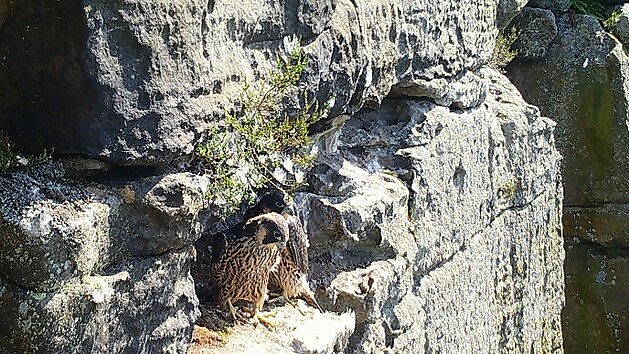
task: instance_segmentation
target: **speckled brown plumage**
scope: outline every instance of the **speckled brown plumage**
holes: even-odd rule
[[[282,214],[286,220],[289,230],[289,235],[286,248],[280,252],[281,259],[277,267],[273,268],[269,277],[268,289],[277,293],[281,293],[286,301],[292,304],[291,299],[302,298],[310,305],[315,307],[322,311],[309,286],[307,277],[309,272],[308,257],[308,238],[299,219],[295,217],[296,213],[289,198],[280,190],[274,190],[265,194],[255,206],[246,211],[245,218],[250,218],[263,213],[274,212]],[[231,234],[238,235],[243,228],[241,223],[230,230]]]
[[[314,294],[310,288],[307,277],[309,272],[308,259],[308,239],[299,220],[296,216],[285,213],[283,215],[286,219],[288,224],[290,236],[287,243],[287,247],[281,251],[281,259],[278,265],[271,270],[268,287],[273,291],[281,290],[281,292],[286,301],[290,302],[290,299],[302,298],[310,305],[315,307],[322,312],[322,310],[315,298]]]
[[[250,301],[254,303],[254,318],[261,309],[266,298],[267,287],[270,269],[279,262],[280,250],[284,248],[289,234],[288,226],[284,217],[276,213],[268,213],[250,219],[245,226],[240,237],[226,243],[223,249],[215,250],[214,262],[212,266],[212,276],[219,288],[217,301],[219,306],[232,308],[231,304],[239,300]]]

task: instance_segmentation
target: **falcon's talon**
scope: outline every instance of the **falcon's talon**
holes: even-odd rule
[[[261,314],[257,313],[253,318],[255,324],[255,322],[260,323],[266,326],[269,330],[273,331],[277,329],[277,327],[274,322],[271,321]],[[269,315],[269,317],[273,317],[275,314],[272,316]]]
[[[298,303],[295,301],[290,300],[287,296],[283,296],[284,301],[288,304],[295,308],[299,309]]]
[[[247,323],[247,321],[245,317],[241,314],[237,312],[235,308],[233,306],[230,300],[228,300],[227,303],[231,314],[233,319],[236,323]]]
[[[282,295],[277,295],[279,296],[276,296],[267,301],[267,303],[276,303],[281,301],[285,299]]]

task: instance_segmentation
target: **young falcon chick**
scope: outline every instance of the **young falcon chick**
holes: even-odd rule
[[[263,196],[259,202],[245,213],[245,219],[270,212],[281,213],[285,218],[289,227],[289,236],[286,249],[281,251],[281,261],[271,272],[269,280],[269,290],[282,294],[286,302],[296,307],[296,304],[290,299],[302,298],[310,305],[322,311],[309,286],[307,278],[309,269],[307,248],[309,244],[307,236],[298,218],[296,217],[288,197],[281,190],[273,190]],[[231,231],[236,236],[242,229],[243,225],[236,225]]]
[[[281,259],[278,265],[271,270],[268,287],[272,291],[281,290],[282,295],[286,302],[294,306],[297,306],[291,299],[298,298],[302,298],[310,305],[317,308],[321,312],[323,312],[320,306],[316,300],[313,292],[310,288],[307,277],[309,270],[307,249],[309,245],[307,236],[304,231],[301,223],[294,213],[285,212],[281,214],[286,218],[290,234],[286,248],[281,250]]]
[[[218,305],[223,308],[228,307],[235,321],[237,319],[233,303],[239,300],[251,301],[254,305],[252,316],[255,320],[273,328],[273,324],[260,314],[265,301],[270,270],[279,262],[280,251],[285,248],[289,235],[289,230],[286,220],[282,215],[275,213],[267,213],[248,220],[243,229],[240,237],[225,243],[224,248],[213,250],[215,261],[212,266],[212,276],[219,288]]]

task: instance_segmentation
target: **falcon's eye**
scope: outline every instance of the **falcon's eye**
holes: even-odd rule
[[[273,234],[274,238],[279,241],[281,240],[281,233],[277,231],[274,231]]]
[[[280,208],[283,208],[285,206],[283,202],[279,201],[275,203],[276,206]]]

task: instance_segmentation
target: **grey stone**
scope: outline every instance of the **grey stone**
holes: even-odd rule
[[[624,4],[619,8],[620,16],[618,21],[612,31],[615,36],[619,39],[623,46],[623,48],[629,48],[629,4]]]
[[[41,151],[42,147],[54,147],[58,153],[81,153],[100,158],[111,164],[161,164],[181,155],[190,153],[209,125],[220,121],[226,111],[236,107],[244,82],[252,82],[275,67],[275,54],[281,54],[292,39],[300,37],[311,64],[303,79],[303,90],[323,103],[334,94],[335,101],[331,116],[358,111],[366,102],[372,105],[382,101],[393,85],[444,80],[453,85],[489,60],[496,35],[495,20],[504,22],[520,10],[525,1],[482,1],[473,3],[451,0],[443,2],[402,2],[384,0],[355,3],[347,0],[292,0],[284,3],[253,0],[235,3],[194,0],[166,3],[154,1],[77,1],[66,0],[41,6],[18,0],[0,36],[0,130],[7,131],[21,151]],[[453,89],[452,100],[466,106],[478,104],[478,96],[461,101],[461,90],[472,90],[467,86]]]
[[[496,17],[496,26],[500,29],[504,29],[510,22],[520,11],[527,3],[528,0],[499,0],[498,5]]]
[[[530,0],[527,4],[527,6],[535,8],[540,8],[550,10],[556,13],[561,13],[567,11],[570,6],[570,0]]]
[[[629,351],[629,309],[627,305],[627,294],[629,290],[629,255],[626,249],[603,247],[594,244],[581,242],[577,239],[573,240],[566,238],[566,260],[565,264],[566,282],[566,303],[563,320],[564,342],[566,353],[590,352],[595,353],[622,353]]]
[[[557,28],[554,14],[547,10],[527,7],[512,21],[509,28],[506,29],[508,34],[512,28],[517,34],[517,40],[513,43],[512,48],[517,51],[517,59],[540,59],[546,57],[547,47],[557,35]]]
[[[299,194],[295,199],[311,239],[312,282],[322,306],[337,311],[352,309],[356,314],[356,330],[350,339],[349,352],[363,353],[472,352],[562,352],[560,313],[563,305],[563,253],[561,233],[561,195],[558,154],[554,147],[553,122],[540,116],[536,108],[528,105],[505,78],[489,69],[476,73],[488,86],[487,99],[475,109],[456,111],[425,101],[387,100],[377,110],[366,110],[350,118],[339,132],[332,132],[320,141],[319,163],[328,168],[315,168],[312,178],[323,194],[314,190]],[[326,195],[326,181],[333,181],[336,174],[343,182],[342,194]]]
[[[89,275],[74,279],[57,292],[39,292],[27,290],[0,279],[0,352],[9,354],[26,353],[78,353],[82,352],[105,353],[137,352],[156,353],[183,353],[187,348],[194,321],[198,315],[198,303],[189,269],[194,259],[194,248],[188,247],[183,249],[152,257],[137,258],[108,269],[100,275]]]
[[[202,228],[201,219],[206,207],[204,193],[207,183],[205,178],[186,173],[174,174],[149,178],[117,188],[96,184],[81,185],[60,179],[51,179],[45,175],[15,173],[0,177],[0,215],[0,273],[22,287],[39,292],[57,290],[71,279],[96,273],[117,262],[137,256],[156,255],[191,244],[199,237]],[[53,169],[47,173],[63,173],[59,168],[51,165],[42,167]]]
[[[628,58],[617,41],[604,32],[597,20],[588,16],[575,15],[576,26],[571,26],[569,16],[565,15],[558,19],[559,34],[550,46],[545,60],[533,62],[515,61],[509,67],[509,76],[527,101],[539,106],[542,114],[554,118],[557,122],[557,145],[564,158],[562,171],[565,187],[565,202],[567,206],[590,206],[596,204],[622,204],[629,201],[629,177],[627,173],[629,164],[629,130],[626,123],[629,115],[627,98]]]
[[[565,207],[563,221],[565,237],[571,237],[575,236],[585,240],[611,247],[618,247],[629,248],[629,207],[626,205],[606,205],[597,207]]]
[[[355,319],[354,314],[350,312],[338,314],[328,312],[320,313],[312,308],[306,308],[306,304],[300,301],[298,309],[287,306],[273,308],[276,328],[273,332],[262,326],[255,327],[248,325],[237,325],[229,331],[228,339],[220,346],[208,346],[201,343],[193,343],[187,351],[191,354],[229,354],[252,353],[277,353],[286,354],[290,353],[323,354],[342,353],[355,326]]]
[[[623,352],[628,349],[626,295],[627,253],[616,248],[628,246],[626,227],[626,204],[629,200],[628,149],[629,144],[627,85],[629,70],[627,56],[618,40],[604,31],[597,20],[589,16],[575,15],[573,25],[569,14],[558,18],[558,35],[548,48],[548,54],[544,60],[532,62],[516,61],[509,68],[509,76],[528,101],[539,106],[542,113],[556,118],[557,147],[564,157],[562,172],[565,189],[564,229],[566,237],[566,305],[563,318],[565,352]]]

